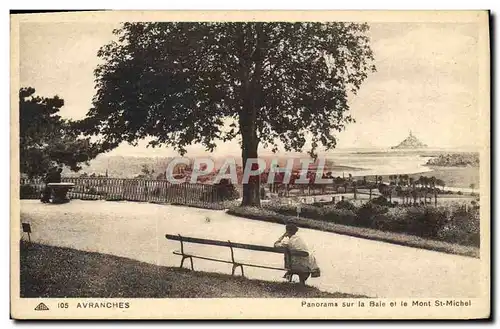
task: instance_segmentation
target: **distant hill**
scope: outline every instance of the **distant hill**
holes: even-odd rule
[[[83,165],[81,170],[77,172],[66,170],[63,173],[64,176],[71,177],[77,177],[83,174],[92,175],[90,174],[101,175],[106,175],[113,178],[134,178],[141,174],[144,167],[153,172],[152,176],[156,177],[160,174],[165,172],[169,164],[175,157],[152,157],[130,156],[112,156],[103,154],[90,161],[88,166]],[[226,158],[215,158],[211,157],[214,161],[216,167],[220,167]],[[235,162],[240,165],[241,160]]]
[[[82,169],[78,172],[66,171],[62,172],[64,176],[79,176],[84,173],[88,174],[103,175],[108,174],[108,177],[121,178],[133,178],[142,173],[142,167],[147,165],[148,169],[153,169],[155,173],[164,172],[171,158],[165,157],[160,158],[148,157],[122,156],[110,156],[102,154],[90,161],[89,166],[82,165]]]
[[[450,167],[479,167],[480,162],[479,159],[479,153],[459,153],[457,154],[452,154],[440,155],[437,157],[432,158],[428,160],[427,165],[433,166]]]
[[[416,149],[425,148],[428,146],[427,145],[421,142],[418,138],[413,135],[411,131],[408,137],[396,146],[391,147],[391,149]]]
[[[175,158],[171,157],[146,157],[124,156],[111,156],[103,154],[89,162],[89,166],[85,166],[78,172],[73,172],[66,169],[62,174],[67,177],[77,177],[83,174],[91,175],[93,174],[102,176],[106,175],[113,178],[134,178],[142,174],[143,167],[147,167],[149,172],[153,171],[152,177],[156,177],[162,173],[165,173],[169,163]],[[267,168],[269,168],[272,161],[278,158],[278,165],[281,167],[286,167],[287,160],[293,159],[294,167],[300,168],[301,164],[299,160],[306,156],[288,155],[264,155],[259,157],[267,163]],[[331,160],[327,160],[325,166],[325,172],[333,170],[344,170],[353,171],[360,170],[363,168],[357,168],[335,164]],[[211,158],[214,162],[215,168],[218,169],[224,164],[228,157],[216,157],[207,155],[206,157]],[[234,157],[237,166],[241,168],[242,162],[241,157]],[[192,164],[194,157],[186,157],[191,159]]]

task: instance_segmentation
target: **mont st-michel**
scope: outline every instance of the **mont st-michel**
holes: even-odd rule
[[[391,147],[391,149],[416,149],[425,148],[428,146],[427,145],[421,142],[418,138],[413,135],[411,131],[410,130],[409,136],[399,144],[396,146]]]

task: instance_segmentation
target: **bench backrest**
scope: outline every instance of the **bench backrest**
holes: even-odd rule
[[[209,239],[197,238],[175,235],[166,234],[165,236],[167,239],[191,243],[203,244],[208,245],[223,246],[243,249],[259,251],[278,253],[284,253],[288,252],[292,255],[297,256],[308,256],[308,253],[304,251],[293,250],[289,250],[285,248],[279,247],[273,247],[257,245],[250,244],[238,243],[227,241],[213,240]]]

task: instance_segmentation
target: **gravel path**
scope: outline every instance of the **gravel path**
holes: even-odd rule
[[[283,225],[258,221],[231,216],[222,211],[143,203],[72,200],[69,204],[60,205],[43,204],[36,200],[21,200],[21,220],[32,225],[32,240],[50,245],[68,247],[81,250],[101,252],[166,266],[178,266],[181,258],[171,253],[179,247],[179,242],[168,241],[163,237],[166,233],[255,244],[271,245],[284,231]],[[299,232],[314,252],[322,271],[322,277],[308,280],[308,284],[325,291],[349,293],[377,297],[479,297],[480,259],[471,258],[406,247],[301,228]],[[277,254],[236,250],[235,257],[239,260],[280,266],[283,258]],[[206,255],[226,258],[230,257],[228,248],[196,245],[188,245],[186,250]],[[281,281],[282,272],[245,267],[246,277]],[[195,259],[195,269],[200,270],[230,273],[231,265]]]

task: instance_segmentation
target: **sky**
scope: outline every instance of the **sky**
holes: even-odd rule
[[[348,125],[345,131],[336,133],[339,149],[385,147],[396,145],[408,136],[410,130],[424,143],[432,147],[445,148],[480,147],[478,116],[478,26],[474,23],[370,23],[370,37],[377,72],[370,74],[357,94],[349,97],[350,113],[355,119],[356,123]],[[119,26],[114,23],[29,23],[20,24],[20,83],[22,87],[34,87],[38,95],[49,97],[56,95],[64,99],[65,104],[60,113],[64,118],[79,119],[85,117],[95,93],[93,71],[99,63],[97,52],[99,48],[114,39],[112,30]],[[112,151],[110,155],[175,156],[175,151],[171,148],[153,149],[144,147],[146,143],[142,142],[136,147],[124,144]],[[240,154],[237,140],[218,145],[217,154]],[[188,148],[188,156],[204,152],[202,145],[194,145]]]

